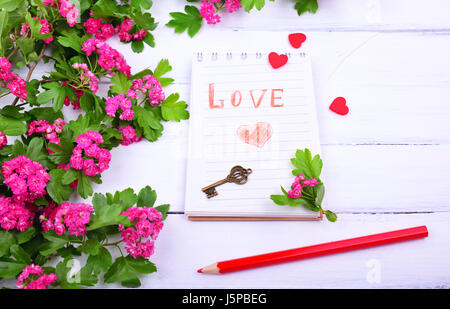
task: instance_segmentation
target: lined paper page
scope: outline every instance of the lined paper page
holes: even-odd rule
[[[311,72],[309,58],[303,54],[291,54],[285,66],[275,70],[268,64],[267,55],[247,54],[246,59],[235,53],[231,56],[218,54],[216,58],[205,54],[200,61],[194,56],[192,65],[191,110],[185,211],[188,216],[285,217],[317,218],[319,214],[302,207],[277,206],[270,199],[270,194],[281,194],[280,185],[288,189],[293,180],[290,158],[294,157],[296,149],[308,148],[314,153],[320,153],[320,147]],[[200,189],[223,178],[228,175],[232,167],[237,165],[253,169],[246,184],[240,185],[229,183],[217,187],[218,195],[210,199]]]

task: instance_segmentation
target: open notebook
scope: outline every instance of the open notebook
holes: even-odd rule
[[[320,146],[310,63],[308,56],[304,53],[289,54],[288,64],[275,70],[269,64],[267,54],[230,54],[205,54],[199,53],[194,55],[192,66],[192,78],[190,111],[189,144],[187,168],[185,211],[190,220],[310,220],[321,219],[321,214],[302,207],[277,206],[270,198],[270,194],[280,194],[280,185],[288,189],[293,180],[290,158],[294,157],[296,149],[308,148],[314,153],[320,153]],[[248,182],[242,185],[227,183],[217,187],[218,195],[208,199],[202,188],[226,177],[235,165],[253,169],[248,178]]]

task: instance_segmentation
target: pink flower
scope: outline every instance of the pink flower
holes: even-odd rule
[[[0,194],[0,227],[6,230],[10,230],[15,228],[21,232],[25,231],[28,227],[32,226],[34,218],[37,212],[37,207],[33,204],[22,201],[16,201],[11,197],[6,197]]]
[[[119,126],[118,128],[122,133],[123,139],[119,142],[123,145],[129,145],[133,143],[138,142],[142,140],[142,136],[141,135],[138,139],[137,137],[136,130],[135,131],[134,127],[130,126],[123,127]]]
[[[134,224],[134,228],[132,227],[125,229],[123,225],[119,226],[119,231],[123,231],[121,235],[123,240],[126,244],[125,249],[134,258],[140,257],[149,258],[154,252],[154,242],[163,226],[162,215],[159,211],[152,207],[139,207],[133,206],[122,213],[121,216],[127,216],[130,221]]]
[[[98,147],[104,142],[102,135],[95,131],[87,131],[87,132],[79,135],[76,139],[77,146],[73,149],[73,153],[70,159],[70,167],[71,167],[77,170],[81,170],[87,175],[93,177],[103,172],[104,170],[108,169],[111,158],[110,152],[106,149]]]
[[[33,161],[23,155],[21,155],[3,163],[2,168],[2,175],[4,178],[4,184],[10,188],[14,194],[13,199],[16,201],[20,201],[33,202],[35,199],[43,197],[46,193],[45,188],[47,183],[50,179],[50,177],[42,165],[38,162]]]
[[[43,230],[46,232],[53,230],[59,235],[64,235],[66,228],[70,235],[81,236],[86,234],[86,226],[90,221],[90,216],[94,210],[91,205],[82,203],[72,203],[64,202],[63,204],[59,205],[52,203],[45,207],[39,217]]]
[[[132,109],[131,110],[132,104],[132,103],[130,99],[124,96],[126,95],[123,94],[119,94],[118,96],[112,97],[107,98],[105,103],[106,105],[105,111],[106,111],[107,116],[114,118],[119,107],[122,111],[121,116],[120,114],[119,119],[124,120],[131,121],[134,117],[134,113]]]
[[[0,149],[4,148],[2,147],[6,145],[7,145],[7,137],[4,133],[0,131]]]
[[[225,0],[225,4],[229,13],[231,13],[237,10],[241,7],[240,0]]]
[[[216,12],[214,5],[206,0],[202,0],[202,4],[200,8],[200,12],[202,17],[205,19],[208,24],[215,24],[219,22],[221,20],[219,15],[215,14]]]
[[[319,184],[319,182],[314,178],[310,179],[308,179],[303,182],[304,187],[305,186],[308,186],[313,187]]]
[[[87,64],[86,64],[75,63],[71,66],[76,69],[81,69],[82,73],[80,78],[83,85],[87,84],[94,94],[95,93],[96,93],[98,89],[98,79],[88,68]]]
[[[48,274],[44,274],[44,269],[40,266],[32,264],[25,267],[21,274],[18,276],[16,286],[20,289],[46,289],[46,287],[56,282],[57,276],[53,273]]]

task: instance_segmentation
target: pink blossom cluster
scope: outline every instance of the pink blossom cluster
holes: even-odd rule
[[[221,21],[220,15],[216,14],[216,9],[213,4],[213,3],[217,3],[221,1],[219,0],[203,0],[201,1],[200,12],[201,16],[205,19],[208,24],[215,24]]]
[[[115,27],[111,24],[107,23],[103,23],[103,19],[98,17],[98,19],[91,17],[83,24],[85,28],[87,33],[93,34],[95,38],[104,41],[112,36],[116,33],[118,33],[119,38],[121,41],[128,42],[132,40],[137,41],[142,41],[147,34],[147,30],[143,29],[134,33],[135,34],[130,34],[129,31],[132,30],[134,24],[132,20],[128,18],[124,18],[124,20],[119,25]]]
[[[58,118],[51,124],[46,120],[36,120],[31,122],[28,126],[28,130],[26,134],[27,135],[37,134],[41,134],[45,133],[45,138],[51,143],[60,144],[60,140],[59,135],[62,131],[62,130],[66,123],[62,118]]]
[[[70,166],[77,170],[82,170],[87,175],[92,177],[97,175],[108,169],[111,158],[111,153],[106,149],[98,147],[104,142],[102,135],[95,131],[88,131],[80,135],[76,139],[77,146],[73,149],[73,153],[70,159]]]
[[[67,106],[68,106],[72,104],[72,106],[74,110],[81,109],[80,103],[80,99],[84,94],[84,92],[71,86],[72,89],[75,93],[77,99],[73,101],[71,101],[69,96],[66,96],[64,100],[64,105]],[[68,84],[66,82],[62,82],[61,85],[64,86]]]
[[[118,128],[122,133],[123,138],[120,142],[121,144],[126,146],[136,142],[140,142],[142,140],[142,136],[141,135],[138,139],[136,132],[136,131],[133,126],[128,126],[124,127],[120,126]]]
[[[6,145],[7,145],[7,137],[4,133],[0,131],[0,149],[4,148],[2,147]]]
[[[87,233],[86,226],[90,221],[90,216],[94,209],[92,205],[81,203],[73,203],[65,202],[59,205],[52,203],[45,207],[39,217],[44,232],[51,230],[55,231],[59,235],[64,235],[67,226],[68,233],[79,237]]]
[[[34,204],[21,201],[16,201],[11,197],[7,197],[0,194],[0,227],[5,230],[10,230],[15,228],[21,232],[25,231],[28,227],[32,226],[34,218],[38,210]]]
[[[41,25],[40,34],[46,34],[51,33],[50,24],[46,19],[42,19],[38,17],[33,17],[33,19],[37,19],[39,20]],[[26,36],[29,28],[30,28],[29,24],[30,23],[26,22],[22,25],[20,32],[21,36]],[[53,36],[51,36],[48,38],[43,40],[44,43],[48,44],[53,41]]]
[[[155,106],[159,105],[163,101],[165,100],[165,95],[163,91],[162,87],[159,81],[153,76],[149,75],[145,75],[141,79],[137,79],[133,81],[131,86],[127,93],[127,97],[134,99],[138,99],[140,91],[143,95],[147,94],[150,105]]]
[[[319,183],[316,178],[309,179],[305,179],[305,175],[304,174],[300,174],[300,175],[296,177],[293,183],[292,182],[291,190],[288,191],[288,196],[291,198],[300,198],[302,195],[302,189],[307,186],[312,187],[313,187],[319,184]]]
[[[201,0],[200,12],[201,14],[208,24],[215,24],[221,21],[220,17],[217,13],[222,7],[224,3],[227,10],[230,14],[231,13],[238,10],[241,6],[241,0]],[[221,7],[218,8],[214,5],[221,4]]]
[[[21,155],[3,163],[1,170],[5,185],[9,186],[14,194],[13,199],[16,201],[33,202],[35,199],[43,197],[46,193],[45,188],[47,183],[51,178],[44,168],[39,162],[33,161],[23,155]]]
[[[130,99],[126,97],[125,96],[124,94],[120,94],[113,97],[108,97],[106,100],[105,105],[106,103],[106,108],[105,108],[107,116],[114,118],[119,107],[122,111],[122,112],[119,117],[119,119],[123,120],[130,121],[134,118],[134,111],[130,108],[132,108],[132,103]]]
[[[82,70],[81,71],[81,80],[83,84],[86,83],[88,84],[90,90],[94,93],[96,93],[99,87],[98,84],[98,79],[89,69],[86,63],[74,63],[72,66],[73,68]]]
[[[162,216],[161,212],[152,207],[139,207],[133,206],[122,213],[121,215],[128,216],[128,219],[133,223],[133,227],[129,227],[125,229],[124,225],[119,225],[119,231],[121,231],[122,240],[126,243],[125,250],[134,258],[141,257],[148,258],[154,253],[154,242],[158,236],[160,231],[163,227]]]
[[[21,274],[18,276],[16,286],[20,289],[46,289],[46,287],[56,282],[57,278],[56,274],[52,273],[48,274],[44,274],[44,270],[41,266],[32,264],[25,267]]]
[[[4,57],[0,57],[0,86],[3,87],[6,85],[10,92],[15,96],[20,98],[22,102],[26,100],[28,94],[26,90],[26,82],[16,74],[11,71],[11,64],[8,59]]]
[[[49,7],[58,8],[59,10],[59,14],[63,17],[67,19],[67,24],[71,27],[72,27],[77,23],[77,19],[79,15],[79,11],[78,8],[73,5],[70,1],[66,0],[43,0],[42,3],[45,7]]]
[[[98,39],[91,38],[82,43],[82,50],[86,52],[87,56],[90,56],[94,51],[100,55],[98,59],[98,64],[111,75],[114,75],[114,71],[115,69],[124,74],[128,77],[130,76],[131,68],[127,63],[123,55],[116,50],[111,47],[106,43]]]

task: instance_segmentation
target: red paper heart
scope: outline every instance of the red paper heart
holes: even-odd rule
[[[344,115],[348,114],[349,110],[348,105],[347,107],[345,98],[341,97],[338,97],[334,99],[329,108],[330,108],[330,110],[340,115]]]
[[[281,54],[283,55],[278,55],[277,53],[273,52],[271,52],[268,57],[269,61],[269,62],[274,69],[276,69],[286,64],[288,60],[288,59],[287,55]]]
[[[296,48],[300,48],[302,44],[306,39],[306,35],[302,33],[291,33],[293,34],[289,34],[288,39],[289,37],[289,41],[292,47]]]
[[[236,133],[240,139],[245,143],[255,146],[259,148],[263,147],[266,143],[272,136],[273,131],[272,127],[269,123],[265,122],[259,122],[252,126],[248,125],[243,125],[239,126]]]

